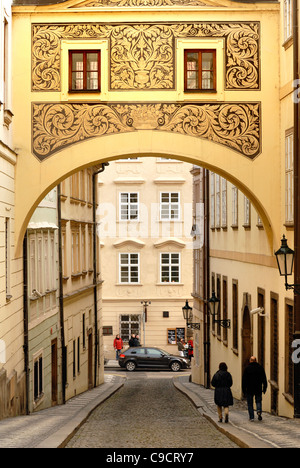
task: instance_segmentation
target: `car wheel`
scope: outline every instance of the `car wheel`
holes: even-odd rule
[[[136,369],[136,365],[135,362],[131,361],[128,361],[126,364],[126,370],[131,372],[135,370]]]
[[[173,372],[177,372],[181,369],[181,365],[178,361],[174,361],[170,366],[170,367]]]

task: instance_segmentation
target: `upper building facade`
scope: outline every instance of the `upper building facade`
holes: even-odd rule
[[[103,313],[104,352],[106,358],[115,358],[113,344],[115,336],[119,333],[126,349],[132,333],[139,335],[141,344],[160,347],[171,353],[178,354],[177,343],[181,338],[187,339],[186,323],[183,317],[182,309],[187,299],[191,300],[192,280],[192,244],[190,234],[191,228],[192,188],[191,165],[175,159],[140,157],[111,162],[99,181],[99,205],[98,209],[99,235],[101,243],[101,270],[103,281]]]

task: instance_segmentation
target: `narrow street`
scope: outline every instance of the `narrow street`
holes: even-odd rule
[[[187,398],[176,390],[172,381],[174,374],[170,372],[145,372],[137,371],[131,374],[126,374],[127,380],[123,388],[109,399],[94,412],[65,448],[202,448],[233,448],[237,446],[210,424],[205,418],[200,415]]]

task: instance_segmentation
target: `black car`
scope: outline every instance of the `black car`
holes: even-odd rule
[[[119,364],[122,368],[126,368],[127,371],[133,371],[137,368],[141,368],[145,369],[149,368],[164,369],[169,369],[175,372],[177,372],[182,369],[186,369],[190,367],[190,361],[183,357],[169,354],[169,353],[158,348],[150,347],[133,347],[120,354],[119,359]]]

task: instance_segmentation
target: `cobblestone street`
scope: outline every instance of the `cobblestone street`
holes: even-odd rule
[[[174,373],[137,372],[127,375],[128,379],[123,388],[97,409],[93,413],[87,421],[75,435],[65,448],[179,448],[183,447],[190,448],[229,448],[238,447],[200,415],[187,398],[175,389],[172,380]]]

